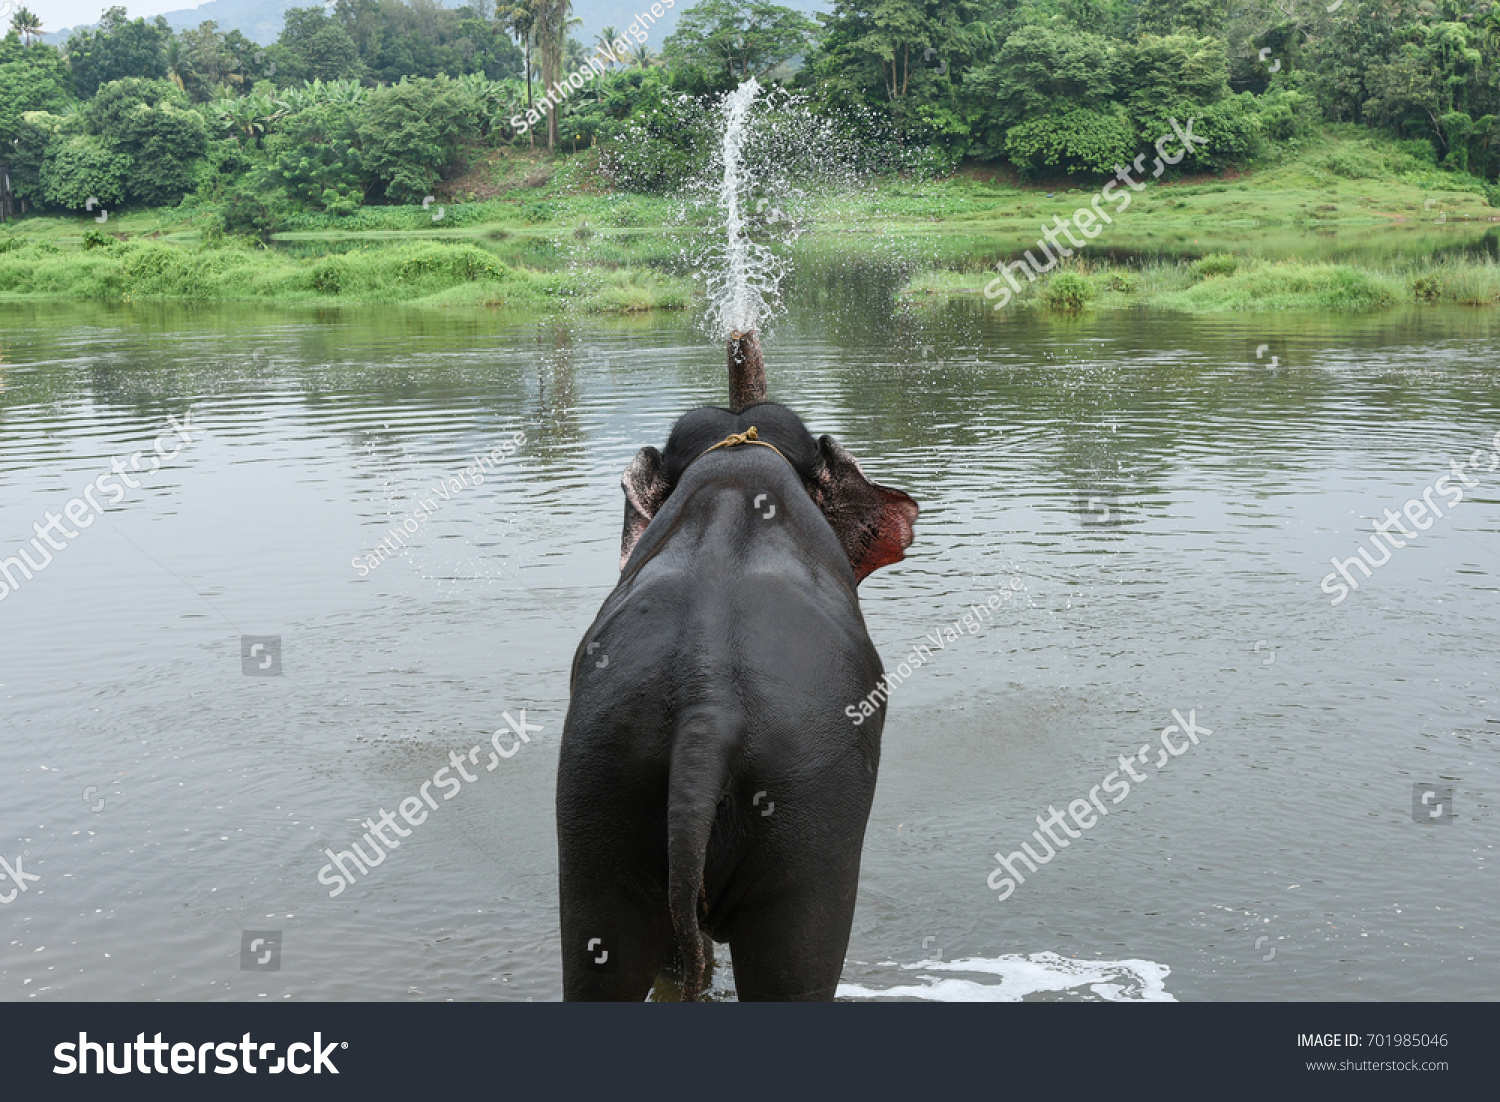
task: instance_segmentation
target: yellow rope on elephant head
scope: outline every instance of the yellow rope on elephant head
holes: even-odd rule
[[[742,444],[750,443],[769,448],[786,459],[785,455],[778,450],[775,446],[767,442],[759,440],[757,428],[751,425],[744,433],[731,434],[722,441],[705,450],[698,458],[720,448],[732,447]]]

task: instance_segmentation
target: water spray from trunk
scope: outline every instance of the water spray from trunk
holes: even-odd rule
[[[737,411],[767,400],[767,388],[758,325],[771,312],[770,303],[775,301],[783,265],[767,246],[752,241],[747,232],[748,216],[746,206],[755,177],[745,162],[744,148],[751,125],[751,111],[761,87],[753,77],[729,94],[723,104],[724,131],[720,149],[722,173],[717,201],[724,218],[725,236],[722,243],[711,248],[708,279],[709,305],[707,318],[714,336],[727,342],[730,406]]]

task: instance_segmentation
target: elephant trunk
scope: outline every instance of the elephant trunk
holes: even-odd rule
[[[767,401],[767,389],[762,351],[757,332],[753,329],[744,332],[736,331],[731,333],[727,346],[727,355],[729,378],[730,406],[733,412],[740,412],[754,405]]]

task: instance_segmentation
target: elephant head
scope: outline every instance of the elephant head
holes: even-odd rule
[[[686,414],[676,423],[664,453],[650,446],[640,449],[620,480],[626,499],[621,561],[622,572],[639,540],[694,461],[730,435],[756,428],[758,441],[774,447],[789,463],[842,546],[858,582],[882,566],[901,561],[912,540],[919,506],[907,493],[876,484],[865,477],[856,459],[828,434],[815,439],[797,415],[779,404],[763,401],[736,412],[716,407],[702,407]]]

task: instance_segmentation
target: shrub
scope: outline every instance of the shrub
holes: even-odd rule
[[[649,224],[649,219],[642,205],[634,200],[627,199],[614,205],[609,217],[610,225],[621,228],[633,228]]]
[[[1320,166],[1326,171],[1347,179],[1356,179],[1373,178],[1383,174],[1381,168],[1355,150],[1346,147],[1335,152],[1324,158]]]
[[[206,156],[197,163],[193,178],[193,193],[203,201],[215,203],[222,202],[228,191],[254,168],[250,154],[233,138],[225,138],[208,143]]]
[[[489,252],[470,244],[455,245],[444,242],[425,242],[421,244],[398,246],[325,257],[312,264],[307,285],[322,295],[349,295],[371,299],[388,298],[407,298],[441,291],[460,284],[481,281],[503,281],[509,277],[509,269]]]
[[[265,242],[269,241],[271,234],[281,227],[285,211],[284,200],[278,203],[279,193],[267,193],[261,189],[246,184],[242,184],[229,192],[226,197],[221,215],[225,232],[251,235]]]
[[[1400,151],[1422,166],[1431,167],[1437,164],[1437,152],[1432,142],[1426,139],[1407,139],[1393,143]]]
[[[1135,155],[1136,133],[1122,108],[1109,112],[1077,108],[1060,115],[1046,115],[1026,121],[1006,131],[1005,152],[1020,170],[1034,176],[1049,170],[1104,176],[1114,172],[1114,166],[1129,163]]]
[[[1232,255],[1220,253],[1207,255],[1191,263],[1191,270],[1197,275],[1204,278],[1231,275],[1239,268],[1239,260]]]
[[[1316,131],[1317,111],[1313,99],[1304,93],[1277,86],[1260,98],[1258,105],[1262,130],[1267,137],[1276,142],[1295,145],[1302,140],[1312,136]]]
[[[223,247],[226,239],[224,218],[220,215],[210,214],[204,218],[200,234],[200,243],[202,247],[211,249]]]
[[[1155,103],[1139,109],[1134,119],[1144,147],[1166,134],[1175,137],[1164,148],[1174,156],[1180,147],[1175,135],[1172,119],[1187,129],[1190,119],[1193,138],[1202,139],[1176,166],[1177,172],[1214,171],[1253,159],[1263,147],[1262,119],[1254,96],[1248,92],[1237,95],[1228,95],[1205,106],[1186,101]],[[1156,157],[1154,152],[1148,156],[1148,164]]]
[[[77,134],[54,139],[47,147],[41,173],[42,196],[48,203],[72,210],[87,209],[89,197],[106,207],[116,206],[124,200],[130,161],[128,157],[111,151],[93,135]]]
[[[1041,292],[1042,303],[1048,309],[1065,313],[1080,313],[1094,296],[1093,287],[1085,277],[1078,273],[1065,271],[1059,273],[1048,280]]]

